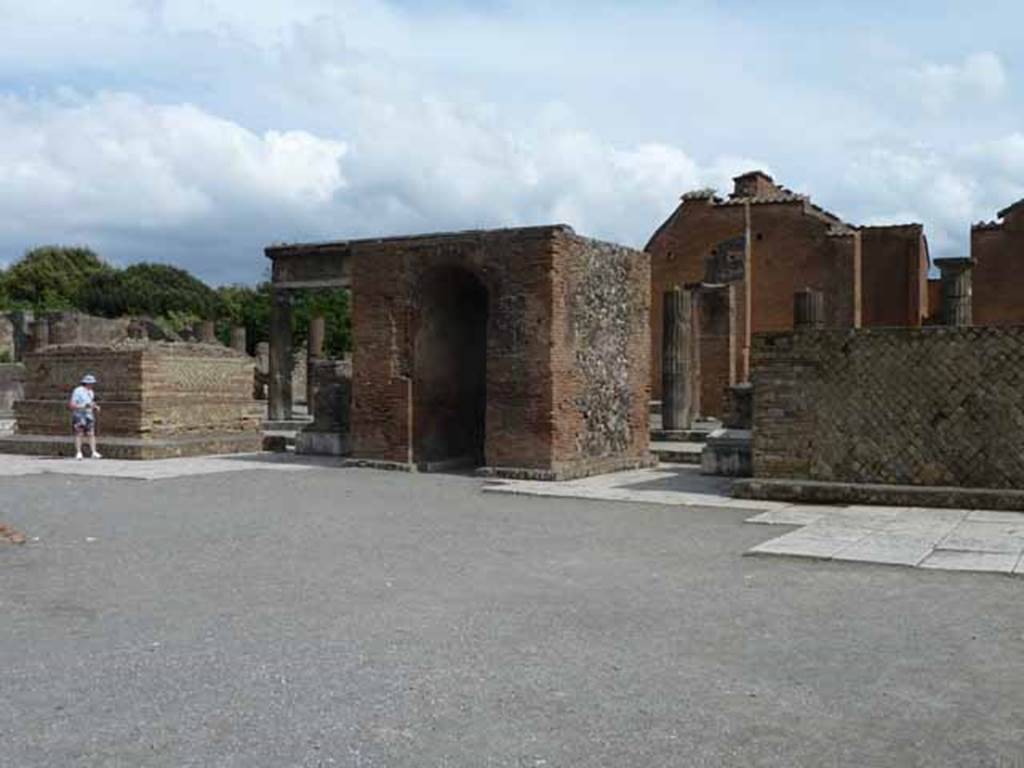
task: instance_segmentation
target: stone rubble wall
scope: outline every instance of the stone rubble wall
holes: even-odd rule
[[[576,463],[598,466],[604,461],[646,457],[649,440],[650,362],[649,352],[650,280],[650,259],[646,253],[560,231],[554,242],[553,282],[554,310],[552,360],[554,427],[554,460],[559,467]]]
[[[93,373],[98,379],[96,394],[102,409],[99,418],[100,430],[110,436],[166,438],[259,431],[263,407],[252,398],[253,359],[222,346],[185,343],[125,343],[113,346],[70,345],[54,346],[26,355],[25,399],[15,405],[19,434],[63,435],[69,432],[70,417],[66,404],[73,388],[85,373]]]
[[[928,327],[845,330],[806,330],[758,335],[753,347],[754,423],[753,448],[755,477],[844,482],[1004,489],[1024,487],[1024,327]]]

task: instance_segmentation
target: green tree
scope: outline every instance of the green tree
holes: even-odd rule
[[[220,299],[215,291],[185,270],[165,264],[139,263],[116,272],[94,275],[81,292],[80,308],[89,313],[112,317],[133,314],[146,314],[156,317],[189,316],[213,319],[220,313]]]
[[[9,303],[41,310],[78,308],[81,291],[86,283],[94,276],[112,273],[113,269],[88,247],[68,247],[52,245],[32,249],[8,269],[3,279],[4,289]]]

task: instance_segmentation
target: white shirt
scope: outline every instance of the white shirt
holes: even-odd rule
[[[77,410],[91,410],[95,399],[95,395],[90,389],[83,385],[79,385],[73,391],[70,401],[72,406]]]

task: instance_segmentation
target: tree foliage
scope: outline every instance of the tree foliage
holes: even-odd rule
[[[232,326],[245,326],[250,353],[256,344],[269,339],[272,293],[271,282],[265,281],[254,286],[228,285],[213,289],[185,270],[164,264],[142,263],[119,269],[110,266],[88,248],[46,246],[31,250],[5,272],[0,269],[0,309],[24,308],[39,311],[70,309],[107,317],[146,315],[168,329],[178,332],[194,327],[200,320],[215,319],[220,339],[227,344]],[[325,354],[339,358],[351,350],[350,304],[348,291],[340,289],[295,291],[292,306],[293,347],[297,349],[307,342],[309,322],[317,315],[325,316]]]
[[[83,247],[43,246],[31,250],[9,268],[3,276],[3,289],[0,294],[5,294],[9,303],[15,306],[25,306],[40,310],[72,309],[77,308],[83,287],[94,276],[113,273],[113,269],[91,250]]]
[[[213,319],[219,314],[220,304],[217,292],[183,269],[163,264],[140,263],[118,271],[94,275],[86,284],[81,292],[79,308],[89,313],[110,317],[137,314],[168,317],[175,313]]]

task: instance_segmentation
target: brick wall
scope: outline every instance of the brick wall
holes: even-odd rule
[[[928,256],[921,224],[899,226],[865,227],[860,229],[862,244],[862,296],[863,306],[862,325],[867,326],[911,327],[921,325],[928,312]]]
[[[753,457],[756,477],[871,483],[1006,488],[1024,488],[1024,328],[923,328],[785,332],[755,336],[753,352],[754,418]]]
[[[18,433],[27,434],[68,434],[70,419],[66,404],[73,388],[88,371],[97,376],[96,397],[101,406],[100,430],[108,436],[165,438],[254,431],[259,430],[263,409],[252,397],[252,359],[224,347],[198,344],[128,343],[111,347],[76,345],[51,347],[26,355],[25,399],[15,406]]]
[[[1015,325],[1024,324],[1024,210],[1019,210],[1008,216],[1001,225],[982,225],[971,230],[971,255],[975,263],[973,271],[973,322],[977,325]]]
[[[735,369],[739,380],[745,377],[747,282],[750,286],[751,329],[753,333],[790,329],[793,322],[793,293],[809,287],[824,292],[827,318],[831,327],[850,327],[861,323],[861,242],[859,232],[833,234],[833,224],[807,210],[801,199],[775,203],[750,204],[751,269],[745,280],[736,280],[735,315],[736,333],[732,347],[710,339],[709,344],[724,354],[730,349],[732,358],[710,360],[704,352],[702,376],[708,378],[701,407],[705,415],[720,416],[721,390],[709,391],[721,377],[713,372]],[[651,254],[651,344],[652,396],[661,397],[662,293],[672,288],[702,281],[712,249],[723,241],[745,235],[746,217],[743,204],[718,204],[707,198],[687,198],[665,224],[656,232],[646,250]]]
[[[441,297],[430,285],[440,272],[461,273],[486,292],[486,380],[483,461],[487,466],[565,472],[570,465],[587,468],[605,458],[633,456],[641,439],[646,447],[647,411],[636,403],[646,400],[648,263],[645,254],[577,237],[568,227],[554,226],[352,242],[353,361],[352,454],[358,458],[403,462],[441,461],[444,447],[458,443],[458,436],[424,441],[416,431],[438,434],[460,407],[458,400],[473,397],[462,381],[450,381],[449,391],[458,395],[452,402],[427,396],[444,372],[443,361],[452,356],[429,329],[452,309],[437,307]],[[642,380],[635,399],[623,398]],[[637,331],[636,318],[644,317],[643,330]],[[429,342],[433,351],[416,350]]]

